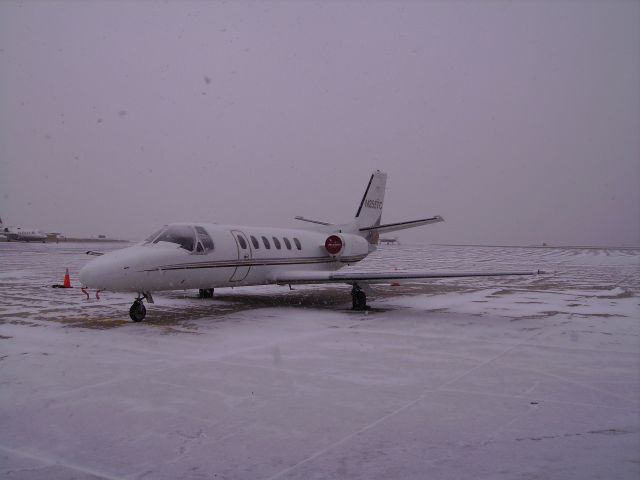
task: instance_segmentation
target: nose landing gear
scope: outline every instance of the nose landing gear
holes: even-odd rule
[[[145,318],[146,314],[146,308],[141,300],[136,299],[130,308],[129,313],[131,319],[135,322],[140,322]]]
[[[146,299],[150,303],[154,303],[151,294],[148,292],[144,293],[139,293],[138,296],[130,308],[129,313],[131,319],[135,322],[140,322],[145,318],[146,314],[146,308],[143,303],[143,300]]]

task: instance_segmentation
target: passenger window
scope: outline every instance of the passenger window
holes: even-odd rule
[[[270,249],[270,244],[268,240],[265,236],[260,237],[262,238],[264,245],[266,249]]]
[[[281,249],[281,245],[279,240],[275,237],[272,237],[273,241],[275,246],[277,250]]]
[[[296,246],[298,250],[300,250],[302,249],[301,244],[299,240],[299,239],[294,237],[294,239],[293,239]]]
[[[197,244],[196,251],[200,253],[203,253],[204,251],[204,249],[201,243],[199,241]]]
[[[284,237],[283,238],[283,239],[287,249],[290,250],[292,249],[291,244],[288,238]]]
[[[247,249],[247,244],[245,240],[242,236],[238,235],[235,237],[237,238],[241,248],[243,249]]]
[[[259,243],[257,239],[253,236],[251,236],[251,241],[255,249],[259,249]]]

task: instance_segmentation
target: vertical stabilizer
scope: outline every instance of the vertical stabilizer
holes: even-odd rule
[[[356,229],[371,227],[380,225],[381,221],[382,213],[386,184],[387,174],[378,170],[371,175],[371,176],[368,184],[357,211],[354,221]],[[370,231],[366,237],[370,244],[378,244],[378,234],[374,231]]]

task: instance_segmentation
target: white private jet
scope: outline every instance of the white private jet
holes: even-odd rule
[[[5,236],[7,241],[22,241],[29,242],[34,241],[46,243],[47,233],[41,230],[33,228],[27,228],[12,226],[4,226],[1,217],[0,220],[0,234]]]
[[[311,229],[294,229],[197,223],[176,223],[165,226],[142,242],[130,247],[105,254],[87,252],[98,257],[83,267],[79,273],[80,281],[85,287],[100,290],[138,292],[129,312],[132,321],[139,322],[145,318],[146,312],[143,300],[153,303],[151,292],[182,289],[199,289],[202,297],[212,297],[214,288],[272,284],[288,285],[295,284],[344,283],[352,285],[352,303],[355,310],[367,309],[365,289],[369,284],[389,283],[397,280],[518,275],[533,275],[542,272],[479,272],[459,273],[425,272],[383,272],[349,273],[336,271],[343,267],[359,262],[376,249],[380,234],[444,221],[441,216],[381,225],[381,219],[387,175],[379,170],[372,174],[354,219],[350,223],[339,225],[298,217],[295,218],[315,224]]]

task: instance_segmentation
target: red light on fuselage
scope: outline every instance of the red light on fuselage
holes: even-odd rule
[[[326,239],[325,243],[325,247],[328,253],[332,255],[336,255],[342,250],[343,244],[342,240],[339,236],[335,235],[331,235]]]

